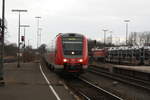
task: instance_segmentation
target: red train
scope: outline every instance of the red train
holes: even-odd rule
[[[102,49],[94,48],[92,50],[92,55],[95,61],[97,61],[104,62],[105,60],[105,58],[107,54],[107,50],[106,49]]]
[[[84,36],[80,34],[72,33],[61,33],[57,35],[55,40],[56,40],[54,44],[46,56],[46,62],[48,62],[50,69],[57,70],[59,70],[67,72],[74,72],[83,73],[88,67],[88,59],[89,59],[88,55],[87,38]]]

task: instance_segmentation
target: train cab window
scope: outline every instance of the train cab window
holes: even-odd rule
[[[67,37],[63,38],[63,50],[64,48],[63,52],[64,50],[64,55],[73,57],[74,56],[82,56],[82,53],[83,49],[82,51],[83,47],[83,41],[82,37]]]
[[[82,42],[72,42],[74,43],[70,42],[65,42],[64,44],[63,42],[64,54],[66,54],[67,55],[72,53],[70,52],[75,52],[75,55],[82,55],[82,49],[83,45],[82,47]]]

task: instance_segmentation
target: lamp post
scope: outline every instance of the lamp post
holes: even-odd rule
[[[23,12],[27,12],[27,10],[25,10],[13,9],[12,12],[18,12],[19,13],[19,17],[18,30],[18,53],[17,57],[18,55],[18,61],[17,66],[19,69],[20,65],[20,13]]]
[[[124,21],[126,24],[126,44],[127,46],[128,36],[128,23],[131,21],[129,20],[124,20]]]
[[[4,81],[3,74],[4,61],[3,56],[4,58],[4,39],[5,25],[5,21],[4,23],[5,17],[5,0],[3,0],[2,3],[2,19],[1,32],[1,38],[0,36],[1,40],[0,43],[1,41],[1,51],[0,49],[1,53],[0,56],[1,54],[0,61],[0,84],[4,84],[4,83],[3,79]]]
[[[37,50],[39,46],[39,19],[41,19],[41,17],[39,16],[34,17],[37,19]]]
[[[105,45],[106,33],[108,30],[105,29],[101,30],[104,31],[104,48],[105,46]]]

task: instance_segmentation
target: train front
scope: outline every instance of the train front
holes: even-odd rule
[[[63,54],[62,61],[63,67],[65,71],[70,72],[77,72],[81,73],[85,71],[86,68],[87,70],[88,64],[88,53],[87,40],[83,35],[72,33],[66,33],[68,34],[63,34],[61,35],[62,45],[62,56]]]

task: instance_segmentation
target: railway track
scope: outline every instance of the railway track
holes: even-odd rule
[[[133,78],[128,76],[125,76],[118,74],[111,73],[102,69],[98,68],[99,67],[90,66],[89,71],[91,73],[103,76],[111,79],[114,80],[128,84],[142,89],[150,91],[150,82],[144,80],[138,79]]]
[[[103,89],[93,84],[85,79],[81,77],[79,77],[72,80],[69,80],[65,81],[66,85],[72,90],[76,93],[75,94],[79,95],[81,98],[81,99],[86,100],[123,100],[122,98],[111,93],[110,92]]]
[[[122,98],[110,92],[103,89],[102,88],[95,85],[90,82],[82,77],[77,77],[75,76],[74,78],[73,74],[70,78],[69,76],[71,75],[65,74],[57,74],[62,78],[63,78],[64,83],[76,94],[83,100],[123,100]]]

